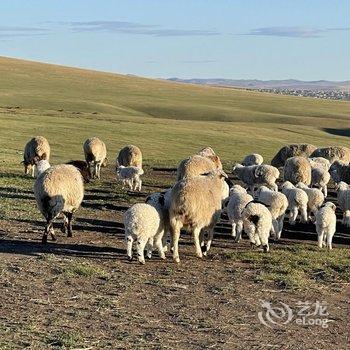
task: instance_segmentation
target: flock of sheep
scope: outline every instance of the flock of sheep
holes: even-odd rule
[[[205,256],[209,250],[213,239],[214,227],[220,219],[222,211],[226,211],[232,227],[232,234],[236,242],[240,241],[243,229],[249,237],[252,246],[261,246],[264,252],[269,251],[269,239],[272,234],[277,241],[281,236],[285,214],[289,212],[289,224],[295,224],[299,213],[301,222],[315,222],[319,248],[326,246],[332,250],[332,238],[336,230],[335,204],[326,200],[328,183],[332,179],[336,185],[339,209],[343,212],[343,224],[350,228],[350,149],[343,147],[318,148],[308,144],[293,144],[281,148],[272,160],[271,165],[263,164],[263,157],[258,154],[252,154],[245,157],[241,164],[235,164],[232,173],[245,185],[233,184],[223,170],[220,159],[210,147],[206,147],[196,154],[181,161],[178,167],[176,183],[166,191],[154,193],[147,197],[146,202],[134,204],[124,214],[125,237],[129,261],[133,259],[133,243],[136,243],[139,263],[145,264],[144,251],[150,259],[154,245],[161,259],[165,259],[165,252],[171,247],[174,261],[180,262],[178,245],[181,229],[186,229],[192,232],[197,257]],[[64,219],[63,231],[70,237],[72,233],[72,215],[81,205],[84,195],[84,183],[94,178],[100,178],[101,167],[107,165],[107,153],[105,143],[95,137],[86,140],[83,146],[85,161],[78,160],[50,167],[50,145],[44,137],[38,136],[30,140],[25,146],[23,163],[27,175],[30,171],[35,178],[34,193],[39,208],[46,221],[42,242],[46,244],[48,235],[55,241],[53,222],[61,213]],[[125,147],[119,152],[116,162],[116,171],[118,179],[132,190],[141,190],[142,162],[142,153],[138,147],[130,145]],[[279,189],[276,182],[280,177],[280,170],[283,171],[283,182]]]

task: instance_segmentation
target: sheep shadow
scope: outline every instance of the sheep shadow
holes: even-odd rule
[[[350,137],[350,128],[346,129],[328,128],[322,128],[322,130],[330,134],[340,136],[346,137]]]
[[[15,239],[0,239],[0,253],[15,254],[31,256],[40,256],[44,253],[57,255],[77,257],[85,257],[95,259],[114,259],[119,256],[125,255],[125,251],[126,250],[112,247],[81,244],[49,242],[47,244],[43,244],[39,241],[27,241]]]

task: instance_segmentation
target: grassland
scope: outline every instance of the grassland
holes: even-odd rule
[[[0,58],[0,119],[2,123],[0,133],[1,161],[9,162],[11,167],[17,167],[25,141],[34,134],[46,135],[52,146],[54,161],[61,161],[82,156],[81,145],[86,138],[92,135],[100,136],[107,143],[110,158],[114,158],[119,148],[127,143],[135,143],[141,147],[148,163],[176,165],[179,160],[201,147],[208,145],[214,147],[227,164],[240,159],[245,153],[256,151],[269,159],[282,144],[294,142],[309,142],[319,145],[336,144],[350,146],[350,138],[337,135],[339,129],[350,128],[350,102],[291,97],[232,89],[196,86],[64,67],[5,58]],[[332,134],[324,129],[334,129]]]
[[[350,128],[350,103],[264,94],[232,89],[194,86],[42,64],[0,57],[0,296],[0,349],[195,349],[249,349],[348,348],[347,334],[343,332],[350,321],[348,311],[350,291],[349,285],[350,251],[347,246],[336,246],[330,254],[317,249],[314,241],[294,239],[314,232],[313,225],[286,225],[279,243],[272,242],[269,255],[250,249],[247,240],[235,245],[229,235],[230,229],[224,220],[216,234],[209,256],[204,260],[195,259],[189,235],[181,236],[180,249],[182,263],[178,267],[168,259],[164,263],[155,256],[143,266],[126,262],[123,235],[122,213],[133,203],[145,200],[146,194],[167,188],[176,179],[172,171],[151,170],[154,165],[175,166],[179,160],[206,145],[213,146],[228,167],[248,152],[259,152],[268,160],[281,145],[292,142],[309,142],[319,145],[336,144],[350,146],[350,139],[344,131]],[[25,142],[36,134],[45,135],[51,144],[53,164],[73,159],[82,159],[82,141],[94,134],[106,141],[111,162],[102,172],[102,179],[86,185],[84,201],[76,216],[73,238],[68,239],[58,232],[58,240],[43,247],[40,241],[44,222],[36,207],[32,191],[33,179],[24,175],[20,163]],[[288,327],[264,328],[256,316],[261,309],[260,300],[268,300],[274,303],[284,302],[292,306],[301,301],[326,300],[329,304],[329,328],[303,327],[290,323]],[[146,162],[142,193],[128,193],[115,181],[114,158],[120,147],[132,142],[142,148]],[[345,236],[347,229],[338,221],[338,234]],[[335,192],[331,189],[329,198],[335,202]]]

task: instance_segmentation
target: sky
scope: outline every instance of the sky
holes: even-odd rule
[[[133,74],[146,77],[167,78],[171,77],[190,78],[265,79],[338,80],[350,80],[350,0],[135,0],[0,0],[0,55],[125,74]]]

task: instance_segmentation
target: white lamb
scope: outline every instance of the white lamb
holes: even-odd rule
[[[247,192],[244,188],[239,185],[235,185],[230,189],[230,194],[229,201],[227,207],[227,212],[229,219],[230,224],[231,222],[232,228],[232,237],[234,237],[236,242],[240,241],[243,228],[242,211],[249,202],[253,201],[253,197],[249,194]]]
[[[308,209],[308,220],[312,220],[311,215],[312,214],[316,217],[317,212],[324,202],[325,198],[324,195],[320,189],[314,188],[310,188],[306,185],[301,182],[296,185],[296,187],[301,189],[304,190],[308,197],[308,205],[307,203]]]
[[[128,186],[130,190],[141,191],[142,181],[139,176],[144,174],[144,170],[137,167],[131,166],[127,167],[120,165],[117,169],[117,175],[118,179],[122,181],[123,187]]]
[[[288,200],[289,218],[289,222],[292,226],[295,224],[298,213],[300,210],[301,218],[301,222],[307,223],[307,209],[308,197],[304,190],[296,188],[291,182],[287,181],[282,184],[282,193],[285,194]]]
[[[132,246],[135,239],[137,243],[137,248],[138,260],[141,264],[145,264],[144,251],[147,243],[147,257],[151,258],[153,247],[153,243],[158,251],[160,258],[165,260],[165,255],[163,250],[162,239],[164,232],[164,225],[162,207],[164,203],[164,196],[161,202],[157,204],[153,201],[152,205],[147,203],[139,203],[135,204],[126,211],[124,215],[125,237],[127,248],[127,256],[130,261],[133,259],[132,252]]]
[[[256,193],[258,201],[259,201],[266,205],[270,211],[272,217],[273,231],[274,235],[277,240],[280,239],[283,228],[283,223],[286,211],[288,207],[288,200],[286,196],[282,193],[271,190],[265,186],[261,186]]]
[[[331,202],[326,202],[320,209],[317,213],[316,218],[316,229],[318,236],[318,246],[321,248],[327,244],[327,247],[330,251],[332,248],[332,238],[335,233],[336,229],[336,213],[335,215],[336,205]]]
[[[244,230],[248,235],[251,243],[251,245],[260,246],[262,245],[264,252],[269,252],[269,245],[268,240],[272,226],[272,217],[270,211],[263,204],[252,201],[246,205],[246,206],[243,210],[242,215]]]
[[[327,186],[331,177],[329,171],[321,167],[317,168],[313,168],[311,172],[311,186],[313,186],[321,189],[324,194],[326,198],[328,193]]]
[[[343,213],[343,221],[342,221],[345,226],[350,227],[350,185],[349,185],[344,182],[339,182],[336,187],[337,189],[337,196],[338,204]]]

